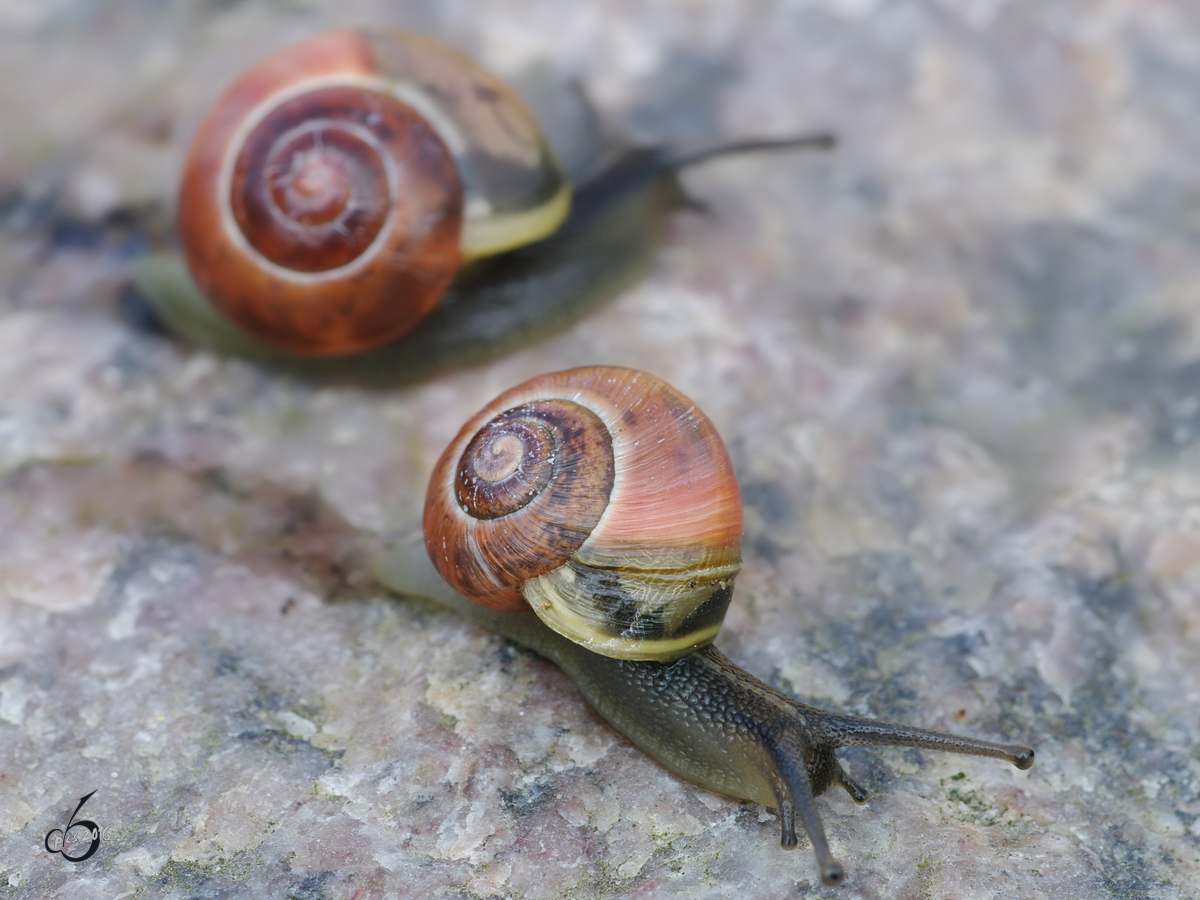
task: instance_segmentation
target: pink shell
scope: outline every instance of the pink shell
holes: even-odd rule
[[[504,411],[540,401],[559,400],[578,405],[598,418],[610,436],[615,466],[607,504],[590,531],[579,533],[572,560],[599,569],[643,570],[653,572],[738,566],[743,525],[740,495],[732,463],[714,426],[692,401],[671,386],[643,372],[613,367],[591,367],[543,375],[503,393],[467,423],[443,454],[434,471],[427,495],[424,522],[427,549],[441,574],[463,594],[484,605],[503,610],[522,609],[521,585],[530,572],[541,575],[565,563],[562,551],[549,555],[523,534],[525,528],[541,529],[540,522],[508,522],[532,518],[533,504],[509,516],[482,520],[473,518],[455,498],[455,480],[463,453],[477,432]],[[499,574],[466,558],[465,546],[474,556],[513,560],[532,549],[532,558],[521,558]]]

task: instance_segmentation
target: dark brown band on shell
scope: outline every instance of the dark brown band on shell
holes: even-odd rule
[[[454,490],[443,497],[432,494],[427,503],[424,527],[434,564],[459,591],[487,605],[489,596],[520,603],[520,585],[565,563],[586,540],[605,511],[616,475],[611,436],[597,414],[568,400],[549,400],[520,405],[497,415],[475,433],[458,459],[442,462],[455,465]],[[452,529],[463,530],[465,539],[429,540],[430,536],[443,534]]]
[[[553,478],[559,447],[554,432],[546,422],[528,419],[523,408],[502,413],[477,433],[462,456],[455,481],[456,498],[460,507],[473,518],[489,520],[512,514],[522,509],[544,490]]]
[[[393,203],[404,200],[396,194],[387,153],[412,154],[411,158],[448,153],[430,129],[416,126],[422,121],[415,111],[386,94],[357,87],[329,87],[302,94],[279,104],[251,129],[237,155],[230,186],[231,211],[247,241],[265,258],[282,267],[301,272],[329,271],[349,264],[372,245],[387,221]]]

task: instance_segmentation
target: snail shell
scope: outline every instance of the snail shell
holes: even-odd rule
[[[570,206],[568,186],[532,114],[513,91],[463,55],[434,40],[406,33],[344,30],[319,35],[287,48],[262,62],[231,87],[203,120],[186,162],[179,203],[180,237],[192,276],[211,300],[244,329],[269,343],[312,356],[348,353],[385,343],[408,331],[433,308],[465,262],[538,240],[557,228]]]
[[[724,617],[741,560],[742,515],[739,490],[727,451],[708,418],[674,388],[647,374],[619,368],[594,367],[543,375],[504,393],[467,423],[443,454],[432,476],[425,504],[424,533],[429,556],[444,578],[465,596],[492,609],[519,610],[527,603],[550,628],[597,653],[622,659],[673,660],[712,642]]]

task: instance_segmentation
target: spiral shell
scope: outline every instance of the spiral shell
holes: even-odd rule
[[[403,33],[344,30],[316,36],[277,53],[250,71],[225,94],[203,121],[187,159],[180,197],[180,237],[192,275],[209,298],[237,323],[260,339],[302,353],[318,355],[352,352],[380,344],[407,332],[434,307],[464,262],[543,238],[560,224],[570,202],[567,184],[531,113],[513,91],[459,53],[431,39]]]
[[[598,653],[619,658],[673,660],[713,641],[724,617],[740,565],[742,522],[740,495],[730,459],[711,422],[685,396],[653,376],[627,369],[594,367],[541,376],[504,393],[469,421],[442,455],[431,479],[424,512],[425,544],[436,567],[455,588],[476,602],[496,609],[519,610],[527,603],[552,629]]]

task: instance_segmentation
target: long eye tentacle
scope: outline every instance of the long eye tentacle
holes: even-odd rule
[[[862,745],[910,747],[1006,760],[1020,770],[1028,770],[1034,762],[1034,751],[1027,746],[1001,743],[969,738],[904,725],[882,722],[855,716],[821,712],[821,724],[825,743],[832,748]]]

